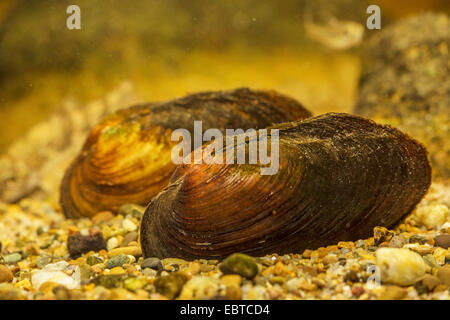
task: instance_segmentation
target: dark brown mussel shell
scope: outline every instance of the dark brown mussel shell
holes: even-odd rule
[[[300,252],[307,248],[315,248],[337,242],[354,240],[370,236],[375,226],[393,226],[410,213],[426,192],[430,184],[431,172],[426,150],[422,145],[398,130],[388,126],[379,125],[368,119],[346,114],[330,113],[301,121],[283,124],[271,128],[279,128],[279,171],[273,175],[261,175],[259,164],[183,164],[177,168],[168,186],[150,202],[143,217],[140,236],[144,257],[221,258],[235,252],[242,252],[256,256],[274,253],[282,254]]]
[[[184,128],[193,134],[194,120],[202,120],[202,129],[216,128],[221,130],[230,129],[257,129],[281,122],[302,119],[312,115],[293,99],[272,91],[258,91],[242,88],[230,91],[204,92],[190,95],[183,98],[161,103],[140,105],[119,111],[106,119],[92,130],[79,155],[67,170],[61,186],[61,205],[66,216],[72,218],[84,216],[92,216],[101,211],[109,210],[115,212],[122,204],[129,203],[147,205],[150,200],[167,185],[176,166],[171,160],[171,150],[179,141],[171,141],[171,134],[175,129]]]

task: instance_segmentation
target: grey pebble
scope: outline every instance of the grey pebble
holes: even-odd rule
[[[134,231],[126,234],[123,238],[121,245],[121,247],[127,247],[130,242],[137,241],[138,237],[138,233]]]
[[[150,268],[158,271],[163,269],[163,266],[159,258],[146,258],[141,264],[141,269]]]
[[[388,246],[392,248],[402,248],[408,241],[404,236],[400,235],[394,235],[391,239]]]
[[[122,254],[118,254],[120,255],[115,256],[107,261],[106,263],[106,267],[109,269],[111,269],[115,267],[121,266],[129,261],[129,259],[126,255]]]
[[[50,263],[51,259],[49,256],[44,255],[39,257],[36,260],[36,266],[40,269],[44,268],[46,265]]]

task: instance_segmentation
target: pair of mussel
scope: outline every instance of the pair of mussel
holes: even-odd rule
[[[431,172],[425,147],[398,130],[357,116],[333,113],[314,117],[296,101],[272,91],[253,91],[245,88],[231,91],[198,93],[168,102],[135,106],[116,113],[94,128],[79,155],[67,171],[61,187],[61,204],[67,217],[91,216],[102,210],[115,211],[120,205],[131,202],[147,205],[140,227],[140,240],[144,256],[195,258],[221,258],[235,252],[244,252],[252,255],[279,254],[295,252],[308,248],[315,248],[339,241],[352,240],[370,235],[374,226],[391,227],[412,211],[430,186]],[[171,140],[172,131],[182,127],[193,133],[194,120],[202,120],[203,129],[217,128],[224,132],[227,128],[257,129],[268,128],[264,133],[268,141],[277,132],[278,161],[276,174],[262,175],[260,169],[268,165],[258,162],[238,164],[234,161],[185,163],[177,166],[171,161],[171,150],[177,142]],[[253,136],[240,139],[238,135],[232,142],[223,144],[220,151],[235,150],[241,147],[248,159]],[[210,143],[201,147],[203,157]]]

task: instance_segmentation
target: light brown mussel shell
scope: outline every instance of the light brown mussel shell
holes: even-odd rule
[[[256,256],[274,253],[282,254],[300,252],[307,248],[315,248],[342,241],[354,240],[370,236],[375,226],[391,227],[413,210],[430,186],[431,172],[426,150],[422,145],[396,129],[378,124],[370,120],[346,114],[331,113],[297,122],[288,123],[271,127],[279,129],[279,171],[273,175],[260,175],[259,164],[183,164],[177,168],[168,186],[150,202],[143,217],[140,236],[144,257],[221,258],[235,252],[242,252]]]
[[[204,92],[190,95],[183,98],[161,103],[140,105],[119,111],[106,119],[92,130],[79,155],[67,170],[61,185],[61,205],[66,216],[70,218],[85,216],[90,217],[101,211],[109,210],[115,212],[122,204],[131,203],[147,205],[150,200],[167,185],[176,166],[171,160],[171,150],[179,141],[171,141],[171,134],[175,129],[185,128],[193,135],[194,121],[202,120],[202,129],[216,128],[221,130],[236,129],[263,128],[272,124],[306,118],[312,115],[293,99],[272,91],[258,91],[242,88],[230,91]]]

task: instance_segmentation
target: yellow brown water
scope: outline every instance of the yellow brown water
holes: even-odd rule
[[[181,58],[177,63],[178,68],[170,68],[159,59],[147,61],[144,68],[140,64],[130,65],[129,75],[126,79],[132,81],[140,101],[155,101],[164,100],[201,90],[210,90],[229,89],[242,86],[265,89],[275,89],[296,98],[317,114],[329,111],[350,111],[355,100],[359,71],[359,60],[354,54],[325,52],[319,55],[289,50],[274,50],[270,53],[255,52],[249,49],[232,49],[225,52],[195,52]],[[121,82],[120,77],[107,77],[101,80],[87,70],[73,76],[59,73],[54,73],[32,80],[29,94],[16,101],[10,101],[8,107],[1,109],[4,124],[0,138],[0,146],[4,148],[10,142],[37,121],[45,119],[49,113],[57,108],[63,100],[71,97],[81,102],[98,97],[115,87]]]
[[[22,136],[33,125],[48,118],[50,113],[60,108],[64,100],[71,99],[83,103],[102,97],[126,79],[132,82],[137,94],[137,101],[149,101],[169,99],[199,90],[226,89],[243,86],[265,89],[274,89],[298,99],[317,114],[329,111],[350,111],[355,99],[359,74],[359,56],[357,50],[335,51],[324,48],[304,35],[302,16],[310,1],[266,1],[262,4],[256,1],[219,1],[215,2],[201,1],[188,5],[180,1],[131,1],[126,3],[78,1],[82,11],[82,31],[70,31],[65,29],[66,7],[71,3],[67,1],[32,3],[22,0],[7,0],[0,3],[0,44],[3,52],[0,57],[0,117],[3,123],[0,138],[0,153],[15,139]],[[436,9],[448,12],[448,1],[382,1],[374,1],[382,7],[383,23],[425,10]],[[361,20],[366,17],[365,12],[357,13]]]

